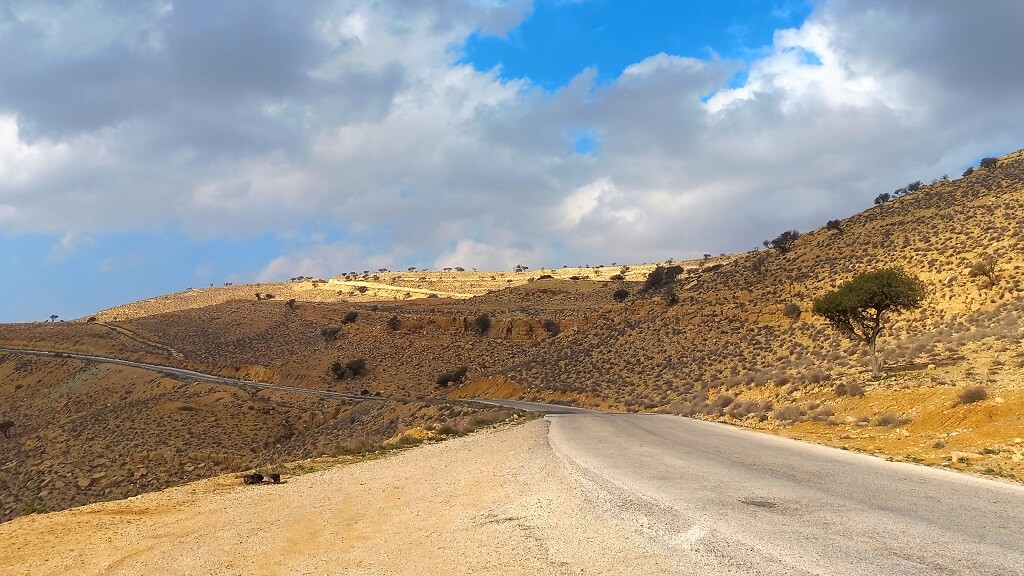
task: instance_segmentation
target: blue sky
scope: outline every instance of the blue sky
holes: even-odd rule
[[[990,56],[1024,51],[1024,12],[1014,0],[992,0],[982,9],[949,0],[626,2],[607,0],[350,0],[217,2],[202,0],[9,0],[0,6],[0,258],[6,279],[0,322],[80,317],[106,307],[191,287],[339,274],[364,269],[460,266],[484,269],[652,261],[750,249],[782,229],[809,229],[870,206],[872,197],[914,181],[957,174],[980,157],[1022,148],[1024,72]]]
[[[611,82],[628,66],[660,52],[704,58],[717,57],[747,61],[762,54],[766,46],[770,46],[775,29],[798,27],[810,12],[810,2],[759,0],[723,0],[697,2],[644,0],[635,2],[596,0],[578,2],[551,0],[542,0],[534,5],[534,13],[518,27],[503,36],[474,34],[466,44],[466,61],[483,70],[499,65],[505,78],[526,78],[550,91],[561,88],[584,69],[594,66],[599,72],[599,81]]]

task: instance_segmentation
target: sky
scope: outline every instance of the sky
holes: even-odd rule
[[[980,158],[1024,148],[1024,69],[1013,62],[1024,49],[1024,10],[1018,0],[989,0],[982,4],[950,0],[665,0],[343,0],[296,2],[285,0],[0,0],[0,266],[3,271],[0,322],[79,317],[110,306],[188,288],[389,268],[462,266],[486,269],[660,261],[747,250],[787,229],[809,230],[869,207],[874,197],[914,181],[957,176]]]

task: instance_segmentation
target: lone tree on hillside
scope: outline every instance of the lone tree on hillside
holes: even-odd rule
[[[979,165],[983,168],[992,168],[998,165],[998,158],[994,157],[986,157],[982,158]]]
[[[881,372],[881,366],[876,353],[877,338],[884,329],[888,313],[896,313],[919,307],[926,294],[925,284],[916,276],[895,267],[860,274],[833,291],[816,300],[813,306],[813,313],[824,318],[835,328],[855,341],[862,342],[868,345],[872,362],[872,373],[876,378]]]
[[[682,273],[683,270],[681,266],[676,265],[665,267],[658,265],[650,272],[645,281],[642,292],[648,292],[673,283],[678,275]]]
[[[772,248],[781,253],[785,253],[789,251],[801,234],[796,230],[790,230],[780,234],[780,235],[771,240],[765,240],[762,245],[766,248]]]

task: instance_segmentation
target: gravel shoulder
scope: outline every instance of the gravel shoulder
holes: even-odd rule
[[[663,549],[590,503],[585,482],[549,447],[547,420],[538,420],[512,428],[486,431],[442,443],[426,445],[388,457],[287,479],[286,484],[246,487],[233,477],[219,477],[156,493],[49,514],[28,516],[0,525],[0,563],[8,574],[356,574],[561,574],[686,573]]]

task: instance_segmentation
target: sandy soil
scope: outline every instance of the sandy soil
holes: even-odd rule
[[[285,484],[245,487],[234,477],[221,477],[117,502],[103,503],[51,514],[28,516],[0,525],[0,566],[6,566],[5,574],[561,574],[681,573],[682,567],[664,564],[669,557],[588,503],[583,482],[549,449],[546,421],[538,420],[511,429],[490,430],[447,442],[423,446],[390,457],[290,478]]]

